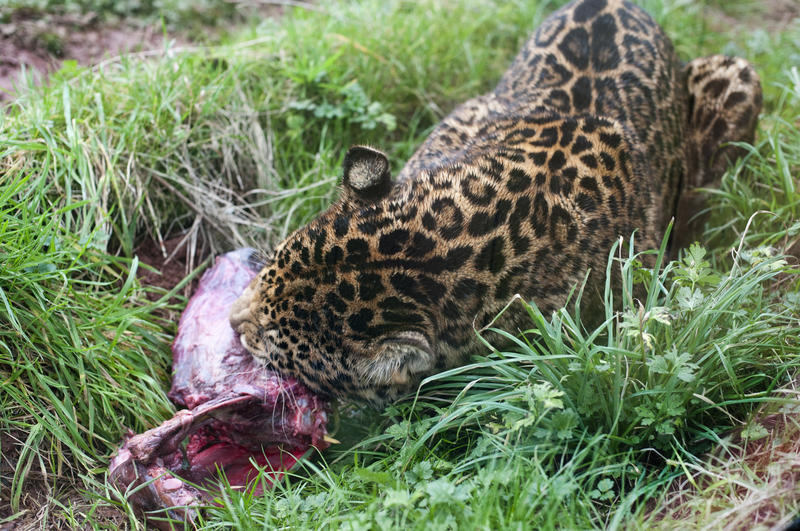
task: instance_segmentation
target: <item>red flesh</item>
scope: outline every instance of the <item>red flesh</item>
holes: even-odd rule
[[[164,515],[183,522],[193,520],[197,506],[207,500],[206,495],[186,482],[202,485],[214,482],[218,469],[223,470],[230,484],[260,491],[261,485],[251,485],[258,467],[272,469],[271,477],[278,480],[311,446],[324,450],[327,418],[326,403],[293,379],[282,378],[259,365],[243,347],[228,321],[228,313],[233,302],[257,273],[257,269],[249,260],[253,250],[243,249],[218,257],[215,266],[204,274],[195,293],[181,317],[176,338],[173,344],[173,384],[168,396],[178,405],[188,407],[157,427],[138,435],[128,434],[109,467],[109,479],[123,490],[144,486],[128,496],[130,503],[147,512],[167,511]],[[184,449],[181,444],[188,439]]]

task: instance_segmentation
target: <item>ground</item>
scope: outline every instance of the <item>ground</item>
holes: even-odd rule
[[[8,21],[0,24],[0,101],[7,101],[13,98],[15,86],[20,82],[20,75],[23,69],[40,81],[43,77],[60,68],[64,61],[75,61],[81,65],[92,65],[101,60],[113,58],[122,54],[161,48],[165,39],[161,28],[153,24],[133,24],[120,21],[111,24],[100,21],[96,14],[64,15],[43,17],[38,13],[19,10],[10,15]]]

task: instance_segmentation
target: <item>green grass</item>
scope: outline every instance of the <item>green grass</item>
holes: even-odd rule
[[[648,295],[641,303],[626,296],[620,310],[595,330],[583,330],[570,311],[544,317],[535,307],[520,301],[506,311],[527,311],[531,325],[519,338],[496,330],[516,344],[513,348],[478,358],[471,364],[428,379],[413,399],[388,408],[379,429],[353,447],[309,465],[306,471],[258,499],[227,490],[223,507],[210,509],[208,526],[272,527],[439,528],[579,528],[616,526],[650,518],[644,501],[656,498],[681,470],[678,464],[702,468],[705,452],[719,444],[731,429],[742,425],[762,403],[782,403],[773,391],[790,382],[798,364],[796,335],[800,330],[796,301],[772,301],[768,285],[787,270],[782,259],[756,253],[740,260],[724,276],[712,273],[698,246],[683,261],[669,263],[658,273],[638,267],[634,258],[622,261],[623,291],[629,293],[639,281],[649,284]],[[797,504],[784,500],[786,512]]]
[[[204,244],[193,250],[202,255],[248,244],[266,249],[324,209],[334,197],[343,152],[353,143],[370,143],[385,149],[397,171],[437,121],[459,102],[491,88],[533,27],[560,2],[418,2],[363,0],[355,2],[321,2],[277,20],[267,19],[216,47],[165,50],[163,54],[123,59],[88,70],[68,65],[42,87],[29,86],[0,115],[0,524],[15,518],[37,526],[97,527],[142,525],[103,480],[109,457],[128,427],[140,432],[169,416],[169,346],[180,307],[171,294],[138,283],[136,250],[142,241],[186,234]],[[612,255],[625,290],[607,303],[604,323],[589,329],[573,308],[548,316],[519,300],[506,310],[529,315],[530,328],[518,337],[503,331],[483,331],[487,354],[465,367],[428,379],[415,397],[381,411],[341,406],[340,445],[308,460],[275,489],[257,498],[225,488],[220,504],[204,513],[204,527],[484,528],[693,527],[697,523],[733,522],[752,514],[741,508],[742,492],[767,492],[772,476],[736,465],[730,429],[755,425],[754,412],[776,412],[793,397],[784,390],[798,369],[799,302],[796,259],[779,256],[797,241],[800,224],[797,175],[800,164],[800,76],[800,21],[769,33],[747,24],[720,34],[705,15],[709,5],[667,0],[641,2],[665,26],[683,59],[722,51],[744,56],[755,64],[765,87],[765,110],[757,141],[746,160],[731,167],[719,191],[712,191],[705,245],[653,272]],[[791,491],[783,491],[771,523],[799,510]],[[501,333],[515,346],[500,353],[490,347]],[[685,495],[684,511],[671,510],[669,501]]]

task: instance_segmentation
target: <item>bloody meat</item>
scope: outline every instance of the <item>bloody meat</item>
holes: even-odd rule
[[[198,506],[208,503],[210,496],[206,489],[193,486],[213,485],[218,470],[223,471],[229,484],[260,490],[263,483],[253,484],[258,467],[272,470],[267,480],[278,478],[312,447],[326,448],[327,404],[294,379],[282,377],[265,369],[244,349],[228,321],[230,306],[258,271],[251,249],[242,249],[218,257],[215,266],[204,274],[181,317],[173,347],[173,383],[168,395],[177,405],[185,408],[157,427],[140,434],[128,433],[109,466],[109,479],[126,494],[131,503],[151,516],[158,515],[181,521],[193,521]]]

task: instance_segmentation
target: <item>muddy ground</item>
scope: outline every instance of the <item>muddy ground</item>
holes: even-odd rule
[[[6,16],[7,20],[0,24],[0,102],[13,100],[16,85],[20,83],[23,71],[29,72],[39,83],[48,74],[60,68],[65,60],[73,60],[82,65],[90,65],[104,59],[127,53],[163,47],[165,38],[162,28],[158,25],[122,20],[114,22],[101,21],[95,14],[45,14],[30,10],[17,10]]]

